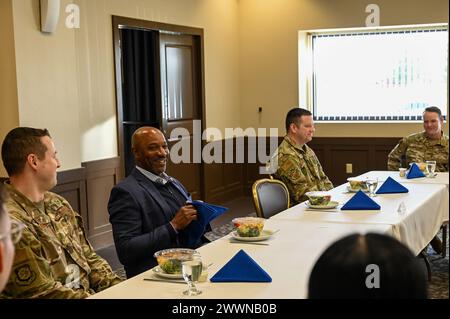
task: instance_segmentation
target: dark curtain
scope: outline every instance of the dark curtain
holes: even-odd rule
[[[157,107],[160,96],[160,92],[156,92],[156,81],[160,76],[158,57],[159,43],[158,31],[150,31],[127,29],[121,29],[121,36],[122,69],[123,119],[124,153],[125,167],[125,174],[128,175],[134,166],[134,159],[131,153],[131,137],[135,129],[141,126],[152,126],[159,127]]]

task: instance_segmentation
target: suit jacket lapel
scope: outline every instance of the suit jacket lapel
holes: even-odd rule
[[[136,169],[133,169],[132,173],[131,174],[138,182],[142,187],[155,201],[160,207],[162,211],[168,222],[173,218],[171,210],[165,199],[163,198],[151,180],[150,180],[140,172]]]

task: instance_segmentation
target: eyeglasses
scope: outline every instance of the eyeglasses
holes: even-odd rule
[[[4,234],[0,234],[0,240],[2,240],[10,236],[11,240],[14,243],[12,244],[17,244],[20,240],[22,235],[23,227],[24,229],[24,224],[15,221],[11,221],[11,227],[9,231],[8,232]]]

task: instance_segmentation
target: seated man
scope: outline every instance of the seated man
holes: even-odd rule
[[[14,254],[15,250],[14,245],[16,239],[20,239],[20,228],[14,229],[13,230],[11,221],[4,205],[7,195],[2,184],[0,184],[0,294],[5,286],[7,282],[10,275],[12,265],[14,258]]]
[[[325,191],[333,188],[333,184],[324,173],[320,163],[313,150],[305,144],[311,141],[315,130],[312,115],[309,111],[301,108],[294,108],[289,111],[286,117],[286,130],[287,134],[275,153],[277,157],[277,169],[274,177],[284,182],[289,190],[291,201],[294,205],[300,202],[307,200],[305,193],[309,191]]]
[[[397,170],[402,166],[402,156],[406,161],[403,165],[407,165],[413,162],[420,163],[429,160],[436,160],[436,172],[448,172],[449,158],[449,137],[443,133],[442,129],[443,121],[443,117],[441,111],[437,106],[427,107],[423,113],[423,123],[424,131],[410,135],[400,140],[396,147],[391,151],[388,157],[388,170]]]
[[[365,235],[352,234],[338,240],[325,250],[315,263],[310,275],[308,287],[308,299],[391,299],[395,298],[406,299],[427,299],[427,280],[424,272],[417,259],[407,247],[394,238],[383,234],[369,233]]]
[[[17,244],[12,273],[7,286],[0,297],[5,298],[84,298],[122,281],[112,271],[108,263],[96,254],[86,238],[81,217],[64,198],[48,191],[57,184],[57,169],[60,165],[53,142],[47,130],[21,127],[14,129],[7,134],[2,146],[2,159],[9,177],[5,184],[9,197],[6,203],[7,210],[12,218],[24,224],[23,236]]]
[[[157,262],[153,255],[156,251],[168,248],[189,246],[186,242],[189,234],[186,228],[192,221],[197,220],[197,210],[191,205],[185,203],[191,198],[180,182],[165,173],[169,152],[167,143],[164,136],[158,129],[151,127],[141,127],[135,131],[132,137],[132,151],[135,158],[136,166],[128,177],[112,189],[108,206],[110,221],[113,227],[114,240],[119,259],[124,266],[128,278],[136,275],[155,266]],[[190,246],[196,248],[208,240],[203,237],[195,239],[196,243]]]
[[[412,162],[422,163],[428,160],[436,160],[436,172],[448,172],[449,158],[449,137],[443,133],[442,129],[443,121],[443,117],[441,111],[438,107],[427,107],[423,113],[423,123],[424,131],[407,136],[401,140],[388,156],[388,170],[398,170],[402,165],[402,157],[406,160],[405,166]],[[436,235],[431,242],[433,249],[439,254],[443,251],[442,242]]]

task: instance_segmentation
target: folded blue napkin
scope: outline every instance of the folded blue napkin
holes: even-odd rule
[[[194,200],[192,201],[188,201],[187,204],[191,204],[196,208],[197,212],[197,220],[192,221],[186,228],[184,232],[186,235],[186,245],[189,247],[194,247],[199,244],[200,237],[205,233],[206,228],[212,220],[219,216],[228,210],[228,208],[216,205],[209,204],[198,200]]]
[[[380,210],[380,205],[379,205],[363,192],[360,189],[350,200],[345,203],[341,210]]]
[[[210,280],[212,282],[272,282],[272,278],[246,253],[242,249],[226,263]]]
[[[409,191],[408,189],[390,177],[388,177],[388,178],[380,187],[376,192],[378,194],[401,193],[408,193]]]
[[[413,163],[410,168],[406,176],[408,180],[409,179],[425,177],[424,173],[422,172],[416,163]]]

